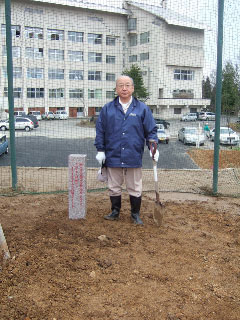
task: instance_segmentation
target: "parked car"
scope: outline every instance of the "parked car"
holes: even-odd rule
[[[163,119],[154,118],[154,119],[157,125],[158,124],[163,124],[165,129],[169,128],[170,124],[170,123]]]
[[[55,115],[55,119],[64,120],[68,119],[68,115],[66,111],[62,110],[58,111],[56,111]]]
[[[228,127],[220,127],[220,137],[219,135],[220,144],[237,145],[239,142],[239,136],[235,131]],[[213,142],[214,141],[215,135],[215,129],[214,127],[211,131],[210,129],[210,138]]]
[[[158,141],[159,143],[163,142],[167,144],[169,143],[170,134],[166,131],[163,124],[159,124],[157,125],[158,127],[157,131]]]
[[[2,135],[4,136],[0,136],[0,155],[5,154],[3,153],[7,154],[8,152],[8,141],[6,135]]]
[[[25,116],[25,118],[30,118],[28,119],[32,120],[33,124],[34,124],[34,128],[35,128],[39,127],[39,123],[37,117],[31,114],[27,114],[29,115]]]
[[[199,115],[199,120],[204,120],[208,121],[211,120],[215,120],[215,113],[211,112],[200,112]]]
[[[26,116],[26,113],[23,111],[14,111],[14,117],[19,117]]]
[[[55,114],[51,111],[47,112],[46,112],[41,115],[43,120],[54,120],[55,118]]]
[[[183,121],[196,121],[197,119],[197,114],[195,113],[189,113],[182,115],[182,116],[180,120]]]
[[[199,141],[199,145],[204,145],[205,140],[205,136],[203,132],[203,131],[198,128],[194,127],[182,127],[178,132],[178,140],[183,142],[185,144],[194,144],[196,145]]]
[[[34,124],[31,119],[28,118],[18,117],[16,118],[15,119],[15,130],[22,130],[29,131],[33,129],[34,128]],[[9,120],[7,120],[3,122],[0,122],[0,130],[2,131],[9,130]]]
[[[36,117],[38,121],[41,121],[42,119],[40,111],[29,111],[28,115],[32,115]]]

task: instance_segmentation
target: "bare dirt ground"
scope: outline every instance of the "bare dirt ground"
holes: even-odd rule
[[[183,320],[187,319],[239,320],[240,310],[240,198],[215,198],[191,194],[169,193],[161,195],[167,210],[163,223],[160,228],[155,225],[152,216],[154,204],[154,194],[143,194],[142,212],[143,226],[135,226],[131,223],[128,196],[124,193],[120,221],[110,222],[103,219],[103,215],[109,212],[110,206],[107,192],[87,194],[87,209],[86,220],[68,220],[68,194],[21,195],[0,198],[0,218],[11,256],[7,263],[0,264],[0,320],[80,320],[84,319],[137,320]]]
[[[199,149],[195,148],[197,149],[192,149],[188,151],[188,153],[192,159],[196,162],[199,167],[203,169],[209,169],[213,168],[214,156],[214,151],[212,150],[203,150]],[[219,167],[220,169],[231,168],[240,168],[240,150],[234,150],[228,149],[230,150],[220,150],[219,155]]]

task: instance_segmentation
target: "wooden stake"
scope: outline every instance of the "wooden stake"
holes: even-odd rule
[[[1,224],[0,225],[0,248],[2,252],[3,250],[3,260],[6,260],[10,258],[10,254],[7,244],[3,231]]]

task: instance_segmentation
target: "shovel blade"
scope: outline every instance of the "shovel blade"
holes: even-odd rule
[[[161,203],[156,201],[155,204],[153,216],[154,221],[156,224],[156,225],[160,227],[162,224],[164,212],[164,205]]]

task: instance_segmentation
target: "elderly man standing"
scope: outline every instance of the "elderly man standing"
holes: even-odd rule
[[[96,123],[96,134],[95,145],[97,149],[97,153],[96,158],[100,165],[104,164],[107,168],[108,186],[111,203],[111,212],[107,215],[103,217],[108,220],[118,220],[121,207],[121,201],[122,185],[125,179],[126,188],[130,197],[131,211],[131,217],[134,223],[141,226],[143,223],[140,217],[140,213],[142,189],[142,160],[145,142],[150,149],[149,141],[153,141],[158,142],[156,124],[149,107],[139,100],[132,96],[134,89],[133,79],[127,76],[120,76],[116,82],[116,91],[118,95],[114,100],[106,104],[102,109]],[[153,159],[158,162],[159,153],[157,149]],[[152,157],[151,149],[150,156]]]

